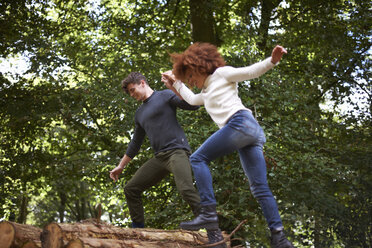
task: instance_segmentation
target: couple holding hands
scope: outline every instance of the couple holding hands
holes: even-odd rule
[[[238,82],[256,78],[260,76],[278,64],[282,57],[287,51],[282,46],[277,46],[273,49],[271,57],[249,66],[237,68],[226,65],[216,46],[206,43],[194,43],[182,53],[175,53],[170,55],[173,63],[173,70],[162,74],[162,82],[170,89],[159,91],[152,90],[144,76],[138,72],[131,72],[122,82],[123,90],[142,103],[135,113],[135,129],[134,134],[125,154],[117,167],[110,171],[110,177],[116,181],[126,165],[133,159],[138,152],[147,134],[155,155],[138,169],[135,174],[127,183],[124,189],[132,221],[132,227],[137,228],[144,227],[144,214],[142,200],[142,192],[159,182],[171,172],[174,176],[175,184],[182,197],[190,206],[196,218],[181,223],[180,228],[188,230],[206,229],[210,244],[219,243],[223,239],[219,227],[216,209],[217,204],[214,194],[212,178],[208,165],[212,161],[219,157],[238,151],[243,170],[248,179],[250,188],[253,195],[259,203],[271,232],[271,246],[277,248],[294,247],[285,236],[276,201],[272,194],[267,182],[266,165],[263,153],[263,146],[266,141],[263,130],[248,108],[244,106],[238,94]],[[192,154],[185,134],[176,117],[176,109],[197,110],[202,104],[212,119],[220,129],[206,139],[204,143]],[[200,93],[196,94],[185,85],[201,89]],[[195,178],[197,191],[193,185],[192,171]],[[214,247],[227,247],[224,243]]]

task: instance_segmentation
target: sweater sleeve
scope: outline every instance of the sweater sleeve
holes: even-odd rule
[[[204,105],[204,102],[201,94],[194,94],[188,87],[184,85],[181,81],[177,80],[173,85],[174,87],[179,93],[185,101],[191,105]]]
[[[134,134],[132,139],[126,151],[126,155],[132,159],[137,155],[139,151],[144,139],[146,134],[143,128],[137,123],[136,124]]]
[[[223,70],[223,74],[222,76],[228,80],[230,82],[239,82],[247,80],[256,78],[267,72],[267,71],[271,69],[276,65],[271,62],[271,57],[269,57],[269,58],[246,67],[235,68],[233,67],[226,67],[226,70]]]

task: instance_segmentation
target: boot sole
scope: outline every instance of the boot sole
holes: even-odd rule
[[[212,222],[214,223],[208,223],[196,226],[194,225],[186,225],[180,224],[180,228],[185,230],[196,231],[201,230],[199,229],[213,230],[217,230],[219,227],[218,223]]]

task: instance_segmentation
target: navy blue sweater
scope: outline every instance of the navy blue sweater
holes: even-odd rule
[[[184,149],[190,151],[190,148],[184,132],[177,120],[176,115],[176,107],[187,110],[195,110],[199,108],[199,106],[192,106],[182,100],[169,89],[161,91],[156,91],[148,98],[144,102],[137,110],[135,114],[135,130],[134,135],[126,151],[126,155],[133,159],[137,154],[143,142],[145,135],[147,135],[155,154],[172,149]]]

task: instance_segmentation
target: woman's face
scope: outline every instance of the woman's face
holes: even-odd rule
[[[200,89],[203,87],[205,81],[208,76],[207,74],[203,73],[201,73],[193,71],[188,71],[185,75],[185,77],[184,82],[188,84],[189,86],[193,87],[195,86]]]

